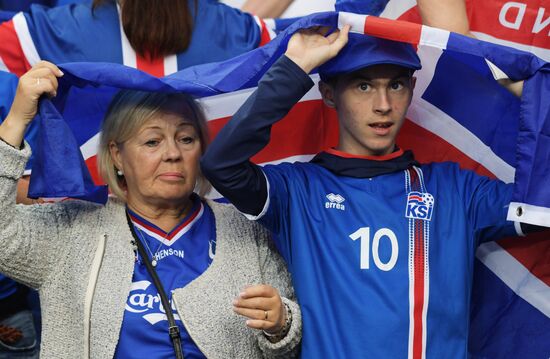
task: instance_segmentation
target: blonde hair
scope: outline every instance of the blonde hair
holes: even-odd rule
[[[112,193],[126,202],[126,194],[125,190],[126,184],[124,177],[118,175],[110,150],[110,144],[113,142],[120,145],[136,135],[140,128],[150,119],[159,113],[166,112],[181,114],[185,119],[193,124],[200,140],[201,154],[204,154],[209,142],[209,135],[205,116],[199,104],[189,95],[181,93],[158,93],[130,90],[122,90],[112,100],[103,122],[100,137],[100,142],[98,152],[98,169],[101,176],[108,185]],[[204,196],[210,189],[210,185],[201,173],[200,166],[195,189],[200,196]]]

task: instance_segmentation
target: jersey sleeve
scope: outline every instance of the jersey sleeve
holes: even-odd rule
[[[463,190],[462,194],[466,207],[468,219],[471,224],[478,243],[499,239],[504,237],[522,235],[519,223],[511,222],[506,219],[509,204],[511,200],[512,196],[513,185],[478,175],[470,171],[461,171],[463,174]]]
[[[289,177],[283,169],[289,165],[284,164],[282,165],[268,165],[261,168],[265,176],[267,185],[267,198],[261,212],[256,216],[247,215],[248,219],[258,220],[261,224],[272,232],[272,238],[283,258],[290,264],[291,258],[291,236],[285,234],[289,232],[288,226],[289,224],[289,201],[290,191],[288,183]]]
[[[201,160],[201,168],[204,175],[217,190],[243,213],[253,216],[259,216],[266,207],[268,181],[264,173],[259,166],[251,162],[251,158],[269,143],[272,125],[283,118],[313,85],[308,75],[289,59],[283,56],[264,76],[258,85],[258,89],[252,94],[227,124],[223,127],[206,152]],[[284,188],[279,188],[279,182],[274,180],[270,184],[271,190],[284,191]]]
[[[201,161],[202,172],[212,185],[240,211],[250,219],[256,219],[274,233],[273,237],[283,257],[288,261],[290,257],[290,249],[289,236],[283,235],[287,231],[288,201],[288,165],[265,166],[263,169],[249,160],[269,143],[272,125],[284,117],[292,107],[313,85],[311,78],[289,59],[283,55],[264,76],[258,85],[258,89],[251,95],[228,123],[224,126],[206,152]]]

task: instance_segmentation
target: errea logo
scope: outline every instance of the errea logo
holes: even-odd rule
[[[345,205],[341,203],[345,202],[345,198],[338,194],[330,193],[325,196],[328,200],[325,204],[325,208],[329,209],[332,208],[340,210],[345,211]]]

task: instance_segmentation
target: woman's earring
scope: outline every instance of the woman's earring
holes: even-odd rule
[[[118,176],[123,176],[124,175],[122,171],[121,170],[117,170],[116,172]]]

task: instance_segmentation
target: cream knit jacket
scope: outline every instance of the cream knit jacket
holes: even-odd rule
[[[15,205],[16,183],[30,154],[29,146],[25,145],[23,150],[16,150],[0,140],[0,272],[38,290],[40,294],[43,326],[41,352],[42,359],[85,358],[112,359],[117,344],[126,303],[132,282],[134,266],[134,252],[131,244],[132,236],[127,223],[124,204],[112,199],[104,206],[76,200],[54,204],[27,206]],[[301,317],[298,304],[285,298],[294,298],[289,275],[280,256],[276,253],[262,228],[246,220],[231,207],[208,201],[216,219],[216,255],[210,267],[197,279],[185,287],[174,291],[174,302],[186,328],[201,351],[209,358],[288,358],[297,353],[301,337]],[[232,312],[232,301],[245,285],[267,283],[277,287],[292,311],[293,321],[289,334],[280,342],[272,344],[259,332],[246,327],[243,318]]]

